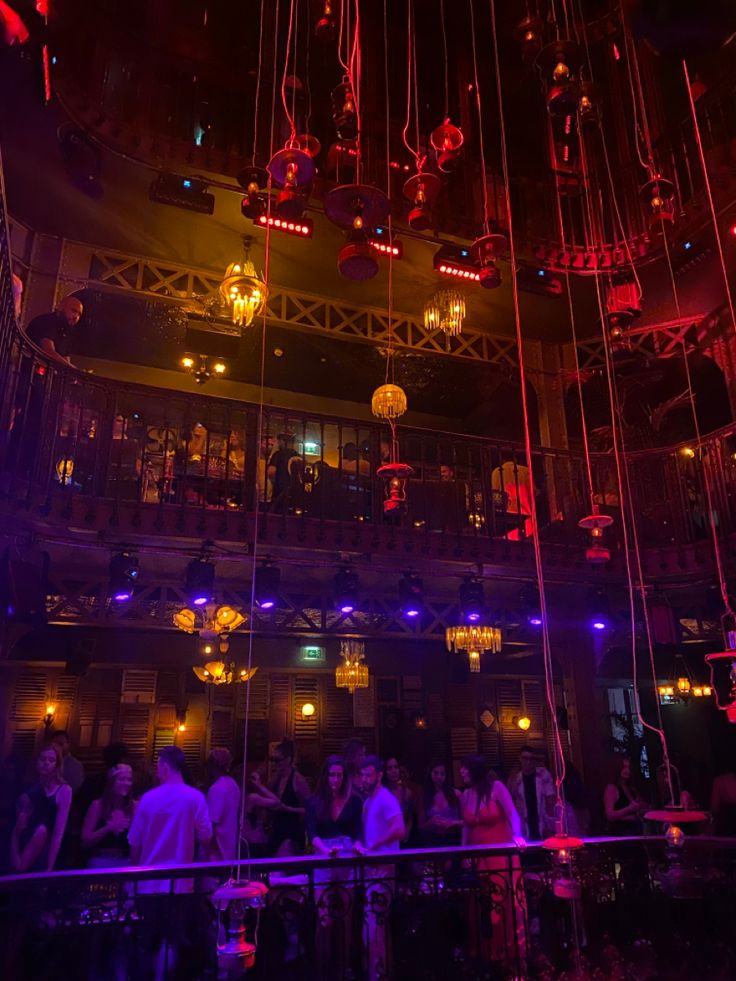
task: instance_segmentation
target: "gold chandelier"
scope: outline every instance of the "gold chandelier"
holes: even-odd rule
[[[371,405],[373,415],[380,419],[393,420],[403,415],[407,410],[408,405],[406,395],[402,388],[392,383],[387,383],[376,389],[373,394]]]
[[[446,632],[446,643],[448,651],[460,653],[466,651],[468,655],[470,671],[476,673],[480,671],[480,656],[483,651],[490,650],[493,654],[501,651],[502,635],[500,628],[474,625],[462,625],[455,627],[447,627]]]
[[[441,330],[451,336],[458,336],[461,332],[466,312],[465,300],[462,294],[455,290],[443,289],[435,293],[426,303],[424,309],[424,325],[429,330]]]
[[[205,656],[214,655],[218,649],[221,655],[227,654],[229,647],[229,637],[231,633],[246,622],[246,617],[234,608],[226,604],[220,606],[210,603],[196,611],[186,607],[173,614],[173,625],[179,629],[190,634],[198,633],[200,641],[200,651]]]
[[[224,303],[231,308],[232,323],[242,328],[250,326],[255,318],[263,311],[268,293],[264,279],[257,275],[254,264],[249,256],[250,248],[250,239],[245,239],[245,254],[243,260],[231,263],[228,267],[219,289],[220,295]]]
[[[341,688],[347,688],[350,694],[354,693],[357,688],[367,688],[369,684],[369,672],[368,667],[364,662],[365,650],[363,641],[349,639],[341,641],[340,654],[344,661],[336,669],[336,687]]]
[[[223,684],[244,683],[250,680],[257,671],[257,667],[238,669],[233,662],[227,663],[220,660],[208,661],[204,666],[193,666],[193,672],[201,682],[217,686]]]

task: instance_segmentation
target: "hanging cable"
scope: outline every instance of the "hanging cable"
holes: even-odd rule
[[[254,124],[253,143],[251,160],[252,165],[255,166],[257,150],[257,143],[260,95],[263,54],[263,29],[265,0],[261,0],[259,27],[258,60],[254,106]]]
[[[290,135],[286,146],[293,146],[296,135],[296,128],[293,114],[290,111],[286,94],[286,82],[288,74],[289,60],[294,23],[295,4],[297,0],[290,0],[289,19],[285,54],[281,85],[281,95],[282,103],[290,129]],[[295,76],[293,81],[296,82]]]
[[[412,147],[408,141],[408,134],[411,123],[412,95],[413,61],[414,50],[413,45],[414,28],[413,19],[413,0],[407,0],[407,75],[406,104],[406,113],[405,122],[402,132],[402,138],[405,146],[414,159],[416,168],[420,170],[420,155],[418,138],[416,148]],[[418,117],[418,110],[415,104],[415,112]]]
[[[540,610],[542,618],[542,642],[545,677],[545,692],[552,730],[554,751],[552,757],[556,796],[556,806],[563,828],[566,828],[566,812],[563,804],[562,785],[565,773],[565,762],[556,708],[553,673],[543,569],[537,514],[529,418],[523,348],[513,219],[512,215],[504,108],[496,25],[495,0],[490,0],[490,6],[500,130],[500,144],[508,227],[508,233],[517,346],[518,352],[526,464],[529,480],[530,512],[536,572],[539,588]]]
[[[274,152],[275,127],[276,109],[277,79],[277,67],[278,35],[280,7],[280,0],[275,0],[273,49],[274,55],[274,70],[272,83],[271,104],[270,138],[269,149],[269,159],[273,156]]]
[[[489,216],[488,183],[484,144],[482,109],[479,83],[476,40],[476,33],[473,0],[469,0],[472,54],[474,78],[475,98],[478,117],[479,146],[481,165],[481,177],[483,208],[483,230],[485,236],[490,234]],[[495,41],[495,22],[492,26]],[[499,106],[499,110],[501,113],[503,108]],[[510,225],[510,214],[508,220]],[[501,70],[497,67],[497,72]]]
[[[360,39],[360,25],[359,0],[355,0],[355,13],[353,41],[349,61],[349,71],[350,83],[353,95],[357,125],[356,138],[356,181],[360,185],[362,173],[362,129],[361,124],[362,120],[361,103],[361,81],[362,69]]]
[[[388,0],[383,0],[384,77],[385,99],[386,176],[386,197],[391,198],[390,131],[390,90],[388,31]],[[394,262],[393,249],[389,247],[388,258],[387,331],[387,351],[384,384],[388,384],[389,379],[395,384],[395,376],[393,344],[393,282]],[[391,212],[389,212],[388,225],[389,245],[393,245],[393,226]]]
[[[440,0],[440,6],[441,28],[443,44],[444,72],[444,112],[443,119],[449,118],[449,75],[448,52],[448,44],[445,14],[445,0]]]

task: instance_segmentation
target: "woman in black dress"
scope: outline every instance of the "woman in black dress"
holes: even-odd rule
[[[120,763],[109,771],[106,787],[102,797],[92,802],[86,814],[83,825],[81,839],[82,846],[88,853],[87,866],[91,868],[100,867],[113,867],[127,864],[129,857],[129,847],[127,835],[135,810],[135,804],[131,796],[133,781],[132,767],[125,763]]]
[[[323,766],[316,793],[307,800],[306,815],[307,834],[316,855],[337,857],[353,854],[353,844],[360,837],[362,819],[363,801],[353,793],[345,764],[339,756],[330,756]],[[351,867],[341,867],[315,869],[315,897],[317,912],[316,951],[321,978],[340,979],[345,975],[349,962],[349,948],[353,899],[349,882],[352,872]]]
[[[632,767],[630,759],[624,756],[615,756],[612,765],[612,778],[605,788],[604,795],[604,808],[609,834],[619,837],[640,836],[643,832],[643,815],[648,809],[648,804],[644,801],[632,779]]]

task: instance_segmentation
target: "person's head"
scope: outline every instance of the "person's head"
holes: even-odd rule
[[[63,758],[61,750],[59,746],[56,742],[51,742],[42,749],[38,755],[36,762],[36,768],[39,778],[42,783],[53,781],[55,779],[59,782],[63,782]]]
[[[207,768],[209,777],[213,781],[225,775],[230,771],[232,764],[232,754],[226,747],[216,747],[210,750],[207,760]]]
[[[126,745],[122,743],[112,743],[102,749],[102,759],[106,770],[109,770],[128,759],[128,750]]]
[[[440,472],[440,481],[450,481],[454,480],[455,476],[454,469],[448,464],[442,463],[439,468]]]
[[[534,748],[528,745],[525,745],[521,748],[519,757],[521,772],[525,775],[531,775],[536,771],[538,763],[538,757]]]
[[[398,785],[402,779],[402,771],[398,759],[395,757],[389,757],[386,761],[384,770],[385,782],[389,785]]]
[[[70,327],[75,327],[81,318],[83,313],[83,305],[80,299],[73,295],[68,295],[61,300],[56,308],[58,313],[62,316],[66,323]]]
[[[317,793],[324,801],[336,797],[341,798],[347,795],[348,787],[348,774],[343,759],[337,755],[330,755],[323,765],[318,782]]]
[[[362,762],[366,754],[366,747],[364,742],[360,739],[356,737],[352,737],[343,745],[342,756],[350,776],[358,776],[361,768]]]
[[[362,788],[365,793],[369,795],[373,793],[380,784],[384,769],[383,762],[376,756],[371,755],[363,758],[360,768],[360,775]]]
[[[112,437],[113,440],[121,440],[127,438],[127,421],[124,415],[118,414],[113,418]]]
[[[470,754],[463,759],[460,769],[461,779],[466,786],[477,790],[480,796],[485,796],[495,778],[486,760],[479,754]]]
[[[452,786],[447,765],[443,762],[435,762],[428,768],[424,786],[424,794],[425,806],[429,809],[436,794],[440,793],[444,795],[449,804],[456,804],[456,798]]]
[[[287,771],[293,766],[295,754],[295,747],[293,741],[289,739],[283,739],[274,747],[270,757],[270,761],[277,773],[282,773]]]
[[[608,761],[607,768],[607,783],[617,785],[630,784],[633,777],[633,769],[629,755],[613,753]]]
[[[51,743],[57,746],[64,757],[70,754],[70,744],[68,734],[65,730],[58,730],[53,733],[51,739]]]
[[[126,810],[132,808],[131,794],[133,786],[133,769],[128,763],[119,763],[108,771],[107,780],[102,799],[103,803],[103,811],[106,817],[110,815],[114,807],[121,807]]]
[[[159,751],[157,762],[157,775],[161,783],[166,783],[181,782],[186,768],[186,763],[183,751],[178,746],[167,746]]]
[[[343,460],[350,461],[357,461],[359,456],[357,444],[353,442],[347,442],[343,448]]]
[[[295,434],[288,432],[278,433],[278,443],[279,449],[290,449],[294,448],[295,440]]]

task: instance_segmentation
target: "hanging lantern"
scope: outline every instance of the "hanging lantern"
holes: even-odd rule
[[[431,144],[436,153],[438,168],[446,174],[452,171],[459,157],[464,140],[462,131],[447,118],[443,123],[432,131],[430,138]]]
[[[407,502],[406,485],[409,478],[414,475],[414,470],[410,465],[397,461],[393,461],[380,466],[375,473],[384,481],[385,495],[383,503],[383,510],[385,515],[396,515],[405,510]]]
[[[349,76],[344,76],[342,82],[332,92],[331,96],[333,112],[333,118],[339,138],[343,140],[354,140],[357,136],[358,122],[354,95]]]
[[[232,309],[232,323],[242,328],[250,326],[255,318],[263,312],[267,297],[267,288],[263,278],[258,276],[254,265],[249,256],[250,246],[250,238],[244,239],[245,255],[243,260],[231,263],[227,269],[219,290],[222,301]]]
[[[501,629],[494,627],[471,625],[460,625],[460,626],[446,628],[446,643],[448,651],[458,653],[467,652],[469,661],[470,671],[476,673],[480,672],[480,656],[483,651],[488,650],[494,653],[500,652],[502,643]]]
[[[464,297],[457,290],[439,290],[424,306],[424,323],[426,328],[430,330],[441,330],[450,336],[457,336],[461,333],[466,311]]]
[[[289,143],[272,157],[268,165],[268,170],[274,183],[279,187],[293,193],[300,189],[305,189],[310,185],[314,177],[315,167],[312,157],[309,152],[299,147],[295,141]]]
[[[354,281],[363,281],[375,277],[379,267],[376,252],[370,244],[370,230],[384,224],[388,219],[391,207],[389,198],[381,189],[368,185],[351,184],[335,187],[324,196],[324,207],[327,217],[335,224],[347,230],[347,241],[338,254],[338,269],[343,276]]]
[[[674,196],[675,191],[674,183],[661,175],[654,175],[649,181],[640,188],[640,196],[645,208],[645,214],[650,235],[657,237],[664,235],[674,224],[675,213]]]
[[[257,910],[256,916],[260,917],[260,910],[265,906],[268,889],[264,883],[257,881],[238,882],[233,880],[218,888],[211,897],[218,912],[218,919],[224,915],[226,923],[225,930],[226,942],[217,946],[218,976],[227,977],[239,977],[255,965],[256,944],[247,941],[245,918],[249,910]],[[256,922],[253,936],[258,937],[258,923]]]
[[[580,97],[578,107],[578,118],[581,125],[585,127],[597,125],[600,120],[600,106],[601,102],[600,95],[595,85],[591,82],[586,80],[580,83]]]
[[[265,169],[251,165],[240,171],[237,176],[238,183],[245,189],[246,194],[241,203],[241,212],[243,216],[256,220],[266,211],[267,203],[266,195],[259,193],[268,186],[269,174]]]
[[[589,532],[590,542],[585,553],[587,561],[591,564],[602,564],[610,561],[610,550],[602,544],[604,529],[611,526],[613,522],[613,517],[599,513],[595,513],[580,520],[577,526]]]
[[[547,91],[546,98],[548,110],[552,116],[574,116],[579,109],[580,87],[577,81],[577,77],[583,62],[582,48],[573,40],[561,39],[541,49],[536,62],[547,82]]]
[[[432,223],[431,205],[439,193],[441,186],[440,177],[430,172],[420,172],[407,180],[403,187],[403,194],[413,205],[408,214],[408,221],[411,228],[417,231],[425,231],[431,227]]]
[[[542,21],[537,17],[529,15],[523,18],[516,26],[514,30],[514,36],[522,45],[522,49],[525,59],[532,57],[536,54],[541,45],[543,26]]]
[[[711,689],[715,692],[717,708],[725,712],[729,723],[736,724],[736,620],[733,614],[729,612],[722,618],[722,626],[726,649],[705,655],[705,661],[710,670]]]
[[[315,35],[320,42],[328,43],[334,40],[336,36],[336,24],[330,0],[325,0],[322,10],[322,14],[315,24]]]
[[[369,674],[368,667],[364,662],[365,653],[364,642],[357,640],[350,639],[341,641],[340,654],[344,661],[336,669],[335,679],[337,688],[347,688],[350,694],[354,694],[356,688],[367,688],[369,684]]]
[[[481,237],[474,241],[470,250],[479,267],[479,284],[486,289],[498,288],[501,284],[501,274],[496,262],[499,256],[506,251],[508,244],[506,236],[498,232],[494,232]]]
[[[552,852],[553,870],[553,893],[556,897],[569,900],[578,899],[581,894],[581,884],[574,876],[574,853],[583,847],[583,841],[579,838],[562,833],[558,833],[542,841],[542,847],[546,850]]]
[[[408,405],[405,392],[399,386],[392,383],[388,383],[377,388],[373,394],[371,404],[372,414],[378,418],[386,420],[393,420],[399,418],[407,411]]]
[[[606,312],[605,316],[611,343],[616,350],[626,345],[624,332],[642,314],[640,291],[636,281],[632,278],[624,279],[618,278],[609,286],[606,296]]]
[[[664,824],[665,853],[666,863],[663,867],[654,865],[653,870],[653,878],[666,895],[679,898],[697,898],[709,872],[697,866],[688,866],[685,860],[685,851],[686,836],[682,826],[697,824],[705,821],[708,816],[702,811],[688,810],[676,805],[670,805],[663,808],[646,812],[643,818],[647,821]]]

